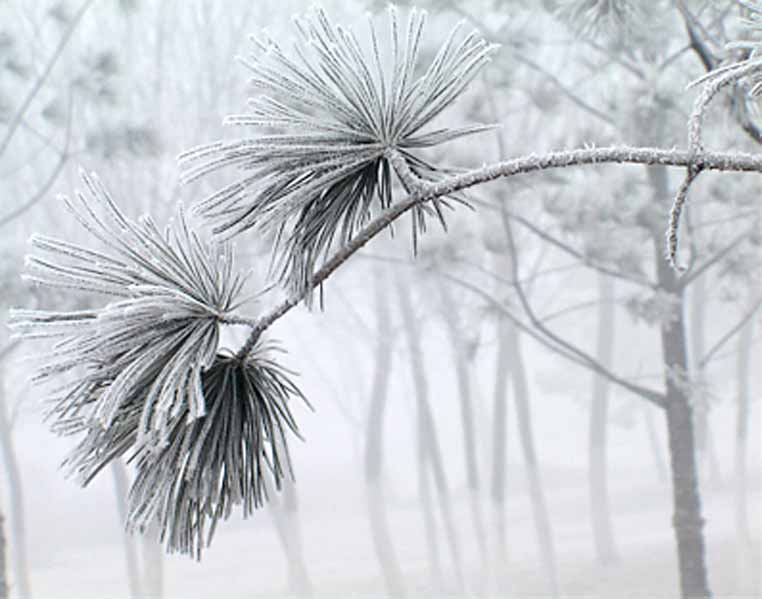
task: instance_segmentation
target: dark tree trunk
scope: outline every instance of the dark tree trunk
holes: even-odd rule
[[[468,363],[468,352],[467,343],[458,314],[458,309],[447,283],[440,280],[439,284],[444,312],[444,319],[449,336],[460,403],[466,474],[468,485],[471,516],[483,566],[488,565],[488,557],[486,533],[480,495],[480,473],[477,455],[474,411]]]
[[[13,580],[18,596],[26,599],[31,597],[30,585],[28,575],[24,505],[21,475],[12,441],[12,435],[7,417],[5,399],[4,373],[2,364],[0,367],[0,447],[3,455],[8,481],[10,504],[11,537],[14,556]]]
[[[704,521],[702,516],[694,433],[694,418],[689,388],[687,382],[688,371],[685,325],[685,296],[675,273],[664,258],[663,236],[660,231],[653,235],[653,244],[659,288],[671,294],[677,301],[670,319],[663,322],[660,327],[660,332],[665,373],[667,430],[669,442],[671,475],[673,496],[673,524],[676,537],[681,591],[683,599],[711,597],[708,581],[703,530]],[[666,168],[652,167],[647,171],[655,196],[654,200],[661,203],[670,196]]]
[[[114,459],[111,463],[111,468],[114,484],[115,496],[125,555],[128,588],[131,599],[137,599],[142,595],[141,590],[138,560],[134,537],[128,533],[124,529],[127,518],[127,500],[129,484],[127,472],[123,462],[119,459]]]
[[[718,485],[722,482],[717,458],[712,441],[710,414],[710,407],[705,387],[706,378],[704,369],[701,360],[705,352],[706,292],[706,281],[704,276],[700,276],[692,283],[690,336],[691,340],[691,360],[692,368],[691,377],[696,391],[692,400],[697,451],[697,457],[700,467],[700,483],[704,479],[708,484]],[[693,214],[696,220],[701,220],[699,214]]]
[[[589,435],[589,492],[594,544],[598,560],[601,564],[606,565],[618,562],[618,553],[614,538],[608,487],[607,458],[607,437],[610,383],[605,377],[594,373]],[[615,322],[614,287],[612,279],[600,273],[598,277],[599,295],[599,307],[596,355],[598,362],[610,370],[613,359]]]
[[[388,524],[382,479],[384,414],[386,409],[393,353],[393,339],[391,333],[392,324],[384,271],[377,267],[374,271],[375,312],[377,320],[376,343],[374,362],[374,372],[370,394],[370,404],[367,422],[365,453],[364,459],[367,501],[369,510],[372,540],[375,552],[381,568],[388,597],[401,597],[406,595],[403,575],[397,558]]]
[[[463,589],[463,573],[458,538],[451,507],[448,485],[435,426],[428,399],[428,382],[426,378],[421,341],[421,328],[414,312],[408,286],[397,277],[396,282],[404,332],[410,352],[410,365],[413,378],[418,414],[419,452],[421,473],[419,481],[422,486],[422,499],[426,501],[427,486],[426,477],[426,468],[428,464],[438,495],[441,514],[451,558],[453,573],[455,577],[455,584],[458,590]],[[434,513],[424,505],[424,518],[427,523],[427,534],[430,543],[435,536]],[[431,557],[437,557],[434,552]]]

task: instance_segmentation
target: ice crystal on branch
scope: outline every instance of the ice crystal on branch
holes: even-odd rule
[[[391,68],[387,68],[373,21],[369,22],[369,50],[364,50],[354,33],[331,22],[321,9],[295,21],[299,37],[290,56],[272,38],[257,42],[257,53],[245,64],[253,73],[253,84],[261,93],[250,100],[251,114],[229,117],[226,122],[265,130],[253,138],[211,144],[186,152],[180,157],[186,182],[225,167],[237,166],[247,174],[209,197],[199,207],[201,212],[215,221],[219,233],[233,234],[257,226],[279,232],[274,253],[280,277],[296,294],[307,290],[317,261],[324,257],[334,242],[346,243],[377,207],[384,208],[392,203],[393,167],[387,155],[391,148],[400,154],[414,174],[425,180],[435,180],[442,171],[425,160],[417,151],[484,130],[486,126],[430,129],[426,128],[459,97],[495,49],[474,32],[463,35],[459,24],[421,75],[416,70],[426,14],[412,9],[403,34],[395,7],[389,7]],[[441,221],[444,198],[414,208],[414,236],[424,225],[426,212],[434,212]]]

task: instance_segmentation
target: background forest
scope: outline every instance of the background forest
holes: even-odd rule
[[[323,287],[324,306],[298,307],[273,327],[272,335],[287,351],[278,360],[300,374],[296,380],[313,409],[296,401],[292,409],[304,441],[292,439],[290,450],[296,479],[246,520],[234,509],[198,562],[185,555],[165,555],[155,526],[144,535],[125,535],[126,497],[135,466],[119,458],[83,489],[59,467],[76,439],[55,436],[45,420],[45,390],[29,383],[39,345],[18,343],[4,325],[11,307],[69,310],[89,308],[91,297],[34,286],[21,278],[30,235],[40,233],[76,242],[86,237],[56,196],[80,189],[79,168],[97,172],[128,217],[149,213],[162,226],[182,201],[189,206],[230,181],[222,172],[181,186],[177,154],[202,143],[244,135],[238,127],[222,127],[223,117],[246,112],[250,72],[234,58],[253,51],[249,35],[264,29],[288,49],[293,16],[310,8],[299,0],[88,0],[84,1],[0,0],[0,549],[0,597],[41,598],[166,597],[667,597],[681,595],[673,526],[673,482],[662,398],[676,393],[691,400],[709,584],[716,597],[761,597],[762,497],[760,419],[762,318],[759,174],[703,173],[693,187],[682,225],[680,261],[689,269],[678,277],[664,259],[664,232],[672,199],[685,170],[627,164],[574,167],[494,181],[464,192],[474,211],[453,202],[445,232],[433,218],[412,252],[408,214],[355,255]],[[501,127],[425,150],[432,163],[463,169],[531,153],[623,143],[667,148],[687,146],[687,124],[697,92],[687,84],[749,51],[725,47],[744,35],[745,4],[736,0],[593,1],[589,0],[421,0],[428,14],[420,61],[426,64],[459,20],[501,48],[436,126],[499,122]],[[762,142],[761,106],[739,85],[726,89],[706,114],[705,146],[759,154]],[[235,240],[239,266],[252,271],[251,297],[265,286],[273,239],[249,230]],[[386,2],[322,2],[332,20],[362,32],[368,11],[384,22]],[[237,349],[247,333],[231,326],[223,345]],[[274,302],[264,295],[243,308],[251,314]],[[668,356],[684,343],[686,362],[678,367]]]

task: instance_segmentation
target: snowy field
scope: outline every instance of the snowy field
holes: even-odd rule
[[[575,474],[567,471],[562,482],[548,485],[549,505],[558,553],[560,583],[564,597],[612,597],[665,598],[677,596],[676,560],[670,536],[669,489],[660,485],[618,482],[612,494],[615,528],[622,558],[621,564],[603,569],[595,564],[583,487],[574,484]],[[307,476],[303,482],[302,513],[306,563],[317,597],[384,598],[382,579],[373,552],[361,486],[348,484],[350,491],[332,501],[317,496],[321,482]],[[217,597],[244,598],[284,598],[294,596],[287,593],[284,557],[268,514],[262,513],[257,518],[223,526],[200,564],[175,555],[165,562],[165,598],[172,599]],[[33,549],[32,581],[35,597],[46,599],[105,599],[127,597],[124,555],[120,543],[106,542],[84,548],[76,544]],[[466,496],[456,497],[456,514],[466,563],[467,593],[446,592],[446,596],[476,597],[480,584],[487,597],[546,597],[534,541],[531,508],[522,488],[515,483],[508,501],[510,560],[499,567],[505,578],[499,591],[498,577],[473,559],[478,554],[470,532]],[[711,582],[718,598],[760,597],[760,517],[754,519],[754,554],[739,562],[734,541],[731,489],[719,488],[706,495],[705,508]],[[411,498],[389,505],[389,519],[411,598],[444,596],[430,587],[422,525],[416,502]],[[762,498],[758,480],[750,497],[750,505],[757,515]]]

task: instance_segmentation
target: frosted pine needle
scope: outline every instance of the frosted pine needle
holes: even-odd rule
[[[185,418],[177,419],[166,444],[158,453],[148,450],[141,451],[137,459],[137,476],[130,492],[128,527],[143,531],[158,517],[162,539],[169,552],[189,553],[200,559],[203,548],[209,545],[219,520],[228,518],[234,505],[242,504],[244,518],[266,501],[266,477],[272,477],[278,490],[285,476],[292,476],[286,436],[287,431],[299,434],[288,404],[294,398],[302,398],[301,393],[288,378],[289,373],[267,358],[268,347],[259,344],[247,358],[218,355],[212,367],[203,374],[203,390],[208,412],[188,425]]]
[[[298,40],[290,55],[273,39],[256,40],[257,51],[245,64],[253,73],[253,84],[260,94],[250,100],[251,114],[228,117],[227,123],[267,130],[252,138],[206,145],[186,152],[180,158],[186,182],[222,168],[236,166],[247,174],[210,196],[198,206],[202,214],[215,220],[217,233],[234,234],[258,225],[279,232],[274,254],[280,278],[296,293],[306,291],[317,261],[324,258],[334,241],[344,244],[370,216],[373,206],[384,208],[392,203],[393,168],[384,154],[388,148],[397,149],[417,177],[434,181],[442,171],[422,158],[416,151],[487,129],[483,126],[424,130],[459,97],[495,49],[474,32],[462,34],[462,24],[457,26],[426,69],[419,72],[417,68],[426,12],[411,10],[404,32],[394,7],[389,7],[391,68],[385,68],[386,59],[373,22],[369,24],[369,48],[364,49],[353,32],[331,22],[321,9],[295,21]],[[447,200],[439,199],[416,208],[413,217],[414,236],[425,224],[424,215],[431,212],[443,222],[442,207]]]
[[[53,429],[64,434],[87,432],[87,439],[70,460],[70,465],[86,480],[137,441],[163,443],[181,413],[189,422],[205,414],[206,407],[201,384],[202,373],[213,364],[218,345],[219,323],[233,308],[244,281],[235,271],[230,246],[202,242],[195,233],[189,230],[182,213],[163,234],[149,217],[136,222],[126,219],[95,175],[81,174],[87,191],[64,201],[76,219],[103,248],[93,249],[45,237],[34,237],[33,246],[52,257],[34,256],[28,259],[28,278],[47,286],[64,287],[107,296],[114,300],[101,308],[75,312],[52,312],[36,310],[13,310],[9,321],[17,336],[47,338],[53,343],[34,378],[39,382],[66,378],[66,382],[51,394]]]

